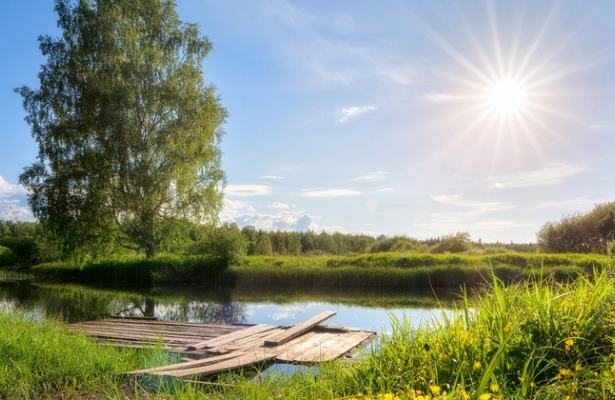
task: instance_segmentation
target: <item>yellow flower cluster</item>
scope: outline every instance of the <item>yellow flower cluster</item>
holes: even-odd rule
[[[574,345],[575,343],[575,341],[571,338],[570,338],[565,341],[565,347],[566,351],[570,351]]]

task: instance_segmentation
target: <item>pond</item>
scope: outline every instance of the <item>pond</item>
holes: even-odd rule
[[[160,319],[210,323],[261,323],[285,325],[301,322],[322,311],[332,310],[338,313],[326,323],[333,325],[385,333],[389,332],[391,318],[407,318],[415,326],[442,316],[440,305],[446,309],[458,295],[455,291],[435,292],[428,290],[411,290],[403,291],[380,288],[357,289],[268,287],[213,287],[202,285],[180,285],[143,288],[117,288],[40,282],[20,277],[0,274],[0,311],[18,309],[36,316],[45,316],[59,318],[67,322],[99,319],[111,315],[156,317]]]
[[[457,296],[455,291],[435,292],[428,290],[413,290],[403,291],[380,288],[355,288],[341,289],[321,287],[300,288],[252,287],[218,287],[185,285],[163,286],[144,288],[112,288],[99,286],[45,283],[13,276],[0,276],[0,309],[17,309],[38,315],[52,316],[70,322],[97,319],[112,315],[156,317],[160,319],[218,323],[262,323],[284,325],[300,322],[322,311],[329,310],[337,311],[337,315],[328,321],[328,324],[381,332],[388,330],[391,317],[408,319],[415,325],[442,316],[439,304],[447,308]]]

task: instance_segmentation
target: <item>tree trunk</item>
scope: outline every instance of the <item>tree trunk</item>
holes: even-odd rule
[[[157,251],[157,249],[155,245],[153,244],[148,244],[146,247],[145,252],[146,250],[146,258],[152,258],[156,255]]]

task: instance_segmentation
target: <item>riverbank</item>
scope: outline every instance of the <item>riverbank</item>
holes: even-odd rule
[[[460,299],[456,314],[442,313],[447,317],[416,327],[405,321],[393,321],[393,334],[384,338],[372,352],[351,363],[340,361],[320,366],[316,374],[272,375],[256,380],[238,375],[226,375],[218,380],[219,385],[149,382],[147,387],[127,380],[120,372],[160,364],[166,356],[158,351],[119,350],[99,345],[82,336],[69,333],[57,322],[29,318],[22,314],[8,313],[0,314],[0,355],[0,397],[9,399],[26,398],[84,398],[167,399],[338,399],[342,398],[417,399],[424,393],[435,399],[488,399],[505,398],[541,399],[557,398],[602,399],[615,397],[615,282],[602,272],[591,280],[582,278],[571,284],[560,284],[549,281],[531,281],[507,287],[497,280],[478,297]]]
[[[244,256],[237,264],[225,269],[216,264],[215,259],[206,257],[164,255],[151,259],[128,257],[82,265],[65,262],[46,263],[31,267],[26,271],[41,279],[63,282],[89,282],[134,285],[197,282],[225,285],[329,287],[457,288],[461,286],[475,286],[483,284],[493,274],[508,283],[521,281],[536,275],[551,275],[557,280],[573,279],[581,275],[590,274],[595,270],[613,269],[615,258],[596,254],[563,254],[509,253],[492,255],[440,254],[418,253],[379,253],[344,256]]]

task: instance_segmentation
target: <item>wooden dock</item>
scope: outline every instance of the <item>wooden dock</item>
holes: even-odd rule
[[[321,325],[321,323],[336,314],[329,311],[317,315],[302,323],[290,326],[278,326],[266,324],[251,325],[243,324],[207,324],[138,318],[114,318],[70,324],[69,329],[82,332],[104,343],[120,347],[149,348],[161,345],[168,351],[182,354],[188,361],[166,366],[130,372],[134,374],[147,374],[176,377],[205,376],[273,361],[296,363],[317,363],[352,355],[357,348],[367,345],[376,338],[376,332],[352,330],[345,328]]]

